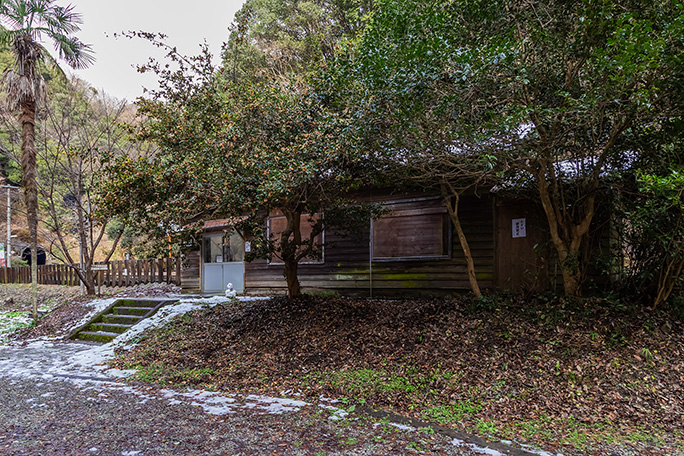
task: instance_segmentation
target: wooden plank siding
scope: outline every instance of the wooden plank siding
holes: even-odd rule
[[[496,277],[495,284],[497,289],[518,292],[552,290],[563,290],[563,277],[557,254],[550,237],[548,221],[541,205],[525,200],[496,199],[495,212],[496,237],[497,245]],[[585,253],[588,257],[584,280],[584,284],[592,282],[594,286],[603,286],[618,278],[619,273],[611,274],[596,266],[596,261],[602,258],[602,265],[621,260],[622,254],[611,236],[615,236],[611,229],[610,204],[599,208],[592,223]],[[512,238],[512,220],[526,218],[526,236],[522,238]]]
[[[187,253],[182,262],[181,273],[182,293],[199,293],[201,289],[200,273],[201,263],[200,250],[195,250]],[[149,269],[145,271],[149,275]]]
[[[325,234],[326,244],[323,264],[300,264],[299,269],[299,280],[304,290],[333,290],[345,294],[358,294],[380,296],[400,295],[406,293],[428,295],[470,290],[466,269],[466,263],[457,237],[453,232],[450,238],[450,248],[446,259],[386,259],[370,261],[370,222],[361,239],[348,239],[328,230]],[[481,288],[490,288],[494,286],[495,263],[494,258],[494,228],[493,205],[490,197],[467,196],[462,199],[460,210],[461,221],[472,251]],[[256,260],[245,265],[245,285],[247,294],[285,293],[286,289],[282,265],[271,265],[265,260]],[[404,210],[420,210],[425,201],[416,201]],[[450,220],[448,228],[453,231]],[[414,233],[417,237],[422,233]]]
[[[139,284],[157,282],[181,285],[183,275],[180,259],[165,258],[164,259],[109,261],[107,271],[95,272],[95,282],[101,285],[127,287],[134,286]],[[74,267],[64,264],[38,265],[38,283],[46,285],[60,285],[77,286],[81,284]],[[0,283],[31,283],[30,267],[13,267],[11,268],[0,268]],[[148,267],[155,265],[156,274],[147,275]]]
[[[497,200],[496,205],[496,228],[497,254],[496,285],[498,289],[513,291],[540,291],[549,287],[550,283],[550,273],[555,267],[555,257],[552,246],[549,241],[548,226],[542,208],[525,201]],[[512,220],[524,218],[526,222],[526,237],[512,238]]]

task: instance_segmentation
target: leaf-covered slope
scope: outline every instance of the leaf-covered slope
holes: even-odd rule
[[[136,365],[146,378],[169,384],[208,383],[227,389],[278,392],[290,389],[311,396],[345,397],[496,437],[545,442],[547,447],[563,443],[602,454],[597,445],[612,441],[625,445],[653,439],[660,450],[672,442],[684,443],[680,425],[684,416],[684,379],[682,322],[672,318],[624,313],[594,302],[589,306],[554,302],[550,305],[516,300],[498,301],[486,309],[463,300],[410,300],[400,301],[309,298],[301,301],[274,300],[221,306],[198,312],[175,321],[168,327],[151,334],[124,361],[129,365]]]

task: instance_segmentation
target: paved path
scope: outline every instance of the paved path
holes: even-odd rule
[[[419,432],[389,423],[378,423],[362,416],[348,416],[331,401],[313,405],[296,400],[221,394],[203,391],[174,391],[122,381],[127,372],[106,369],[101,363],[106,356],[108,347],[58,342],[37,342],[21,347],[0,347],[0,455],[115,455],[119,456],[152,455],[391,455],[417,454],[454,455],[495,454],[488,450],[473,451],[444,436]]]

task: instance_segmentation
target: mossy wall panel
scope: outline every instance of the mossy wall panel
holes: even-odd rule
[[[456,233],[451,233],[449,258],[443,259],[422,259],[370,261],[370,223],[359,239],[344,238],[332,231],[326,232],[326,244],[323,264],[300,264],[299,277],[303,289],[334,290],[343,293],[351,293],[380,295],[421,294],[446,294],[470,289],[467,275],[466,264]],[[470,196],[463,198],[460,207],[461,221],[472,251],[481,288],[490,288],[494,286],[495,263],[494,258],[494,229],[493,204],[488,196],[480,197]],[[246,265],[245,274],[246,292],[250,294],[269,294],[286,291],[286,284],[283,275],[283,265],[271,265],[265,260],[256,260]],[[420,208],[421,202],[415,201],[416,208]]]

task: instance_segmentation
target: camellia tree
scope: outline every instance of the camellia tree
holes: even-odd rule
[[[290,298],[299,296],[298,264],[303,258],[320,256],[321,242],[316,240],[323,229],[336,229],[349,232],[369,215],[366,207],[347,201],[344,197],[361,183],[363,155],[355,152],[355,146],[342,131],[350,126],[340,116],[324,108],[315,93],[305,84],[283,85],[282,81],[232,81],[212,66],[207,52],[195,58],[181,57],[171,48],[170,56],[180,66],[176,71],[154,64],[148,67],[159,74],[161,89],[148,98],[138,101],[139,113],[146,119],[138,132],[140,140],[153,142],[159,148],[151,155],[110,161],[104,203],[109,212],[120,215],[143,231],[164,237],[196,232],[199,221],[215,218],[234,217],[235,227],[243,236],[252,240],[252,256],[277,258],[282,260]],[[286,218],[286,227],[275,237],[266,235],[266,220],[276,210]],[[310,224],[309,235],[303,235],[302,220]]]
[[[59,58],[73,68],[84,68],[90,65],[94,60],[90,47],[77,39],[74,35],[79,31],[80,17],[71,6],[64,7],[58,6],[54,0],[3,0],[0,4],[0,20],[3,25],[0,29],[0,43],[9,47],[15,59],[13,65],[4,72],[3,81],[7,89],[7,101],[12,109],[20,112],[22,147],[22,183],[24,190],[31,244],[31,264],[33,316],[37,320],[37,216],[38,204],[36,178],[35,122],[38,103],[45,97],[45,85],[40,68],[46,62],[58,69],[54,60],[42,43],[43,38],[53,42]]]
[[[548,221],[550,237],[558,257],[566,295],[580,295],[583,275],[588,263],[588,235],[596,214],[604,175],[625,166],[639,153],[637,137],[643,128],[657,128],[679,112],[684,58],[684,6],[681,1],[632,2],[628,1],[583,1],[579,2],[518,0],[504,3],[451,0],[424,2],[416,0],[385,0],[377,3],[378,10],[346,69],[339,78],[347,101],[355,94],[360,119],[386,133],[387,145],[406,134],[416,137],[412,149],[459,163],[474,156],[508,175],[504,183],[534,189]],[[457,143],[458,147],[435,147],[434,137]],[[401,149],[388,147],[389,153]]]
[[[681,288],[684,284],[684,169],[679,170],[671,170],[670,174],[663,176],[639,173],[638,178],[639,189],[643,199],[633,209],[631,213],[630,228],[632,237],[640,242],[634,242],[636,263],[643,268],[634,271],[636,278],[647,278],[646,284],[653,283],[652,291],[653,295],[652,305],[653,309],[666,301],[677,287]]]

